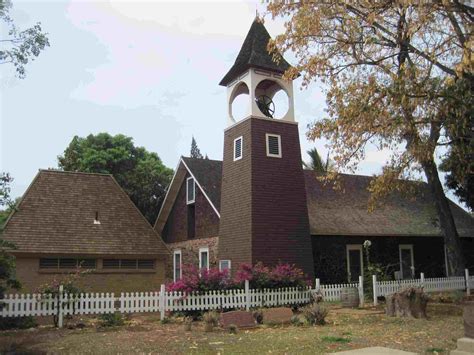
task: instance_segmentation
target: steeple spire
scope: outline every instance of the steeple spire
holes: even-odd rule
[[[256,16],[237,57],[234,64],[218,85],[225,86],[245,71],[251,67],[264,70],[268,70],[273,72],[284,73],[291,65],[281,56],[277,62],[273,60],[273,55],[268,52],[267,47],[268,43],[271,38],[258,15],[258,11],[256,11]]]

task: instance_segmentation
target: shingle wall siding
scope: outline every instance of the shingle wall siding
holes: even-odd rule
[[[252,229],[253,238],[252,245],[252,258],[254,263],[260,261],[268,265],[274,265],[280,262],[294,264],[301,268],[312,280],[313,276],[313,267],[306,195],[299,141],[298,126],[274,120],[252,119]],[[266,157],[266,133],[281,135],[281,158]]]
[[[191,176],[188,172],[185,177],[179,191],[162,233],[163,240],[167,243],[174,243],[188,240],[188,206],[186,200],[186,179]],[[195,189],[195,239],[203,238],[214,237],[218,234],[219,222],[219,218],[198,186],[196,184]]]
[[[224,136],[224,143],[221,196],[221,214],[219,234],[219,259],[232,259],[232,269],[235,271],[240,263],[252,263],[252,211],[251,207],[252,201],[252,168],[251,153],[253,149],[251,135],[251,120],[246,120],[225,131]],[[242,159],[233,162],[233,141],[240,136],[243,136]]]

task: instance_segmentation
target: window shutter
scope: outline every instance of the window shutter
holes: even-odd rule
[[[242,148],[243,139],[242,137],[238,137],[238,138],[234,140],[234,161],[238,160],[242,158]]]
[[[279,135],[275,135],[267,134],[267,155],[273,157],[281,157],[281,139]]]

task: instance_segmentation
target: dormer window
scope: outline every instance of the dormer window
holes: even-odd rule
[[[191,204],[195,202],[195,182],[193,178],[192,177],[188,177],[190,178],[187,178],[186,189],[186,194],[187,204]]]
[[[100,225],[101,223],[99,219],[99,212],[97,211],[96,210],[95,215],[94,224],[96,225]]]
[[[281,158],[282,157],[281,146],[281,137],[280,135],[272,134],[268,134],[267,132],[266,137],[266,155],[269,157]]]
[[[234,140],[234,161],[240,160],[242,158],[243,142],[243,137],[241,136]]]

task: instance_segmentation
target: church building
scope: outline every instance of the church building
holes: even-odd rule
[[[324,185],[313,170],[303,170],[298,125],[294,114],[293,83],[283,79],[283,73],[291,66],[280,56],[277,61],[266,51],[270,36],[262,23],[257,18],[253,23],[234,64],[219,83],[227,89],[227,114],[222,161],[182,157],[155,224],[155,230],[172,251],[173,261],[167,276],[176,280],[181,277],[183,264],[193,264],[202,268],[216,267],[235,270],[243,263],[274,265],[281,263],[295,264],[312,279],[316,276],[327,282],[355,281],[363,272],[364,259],[363,244],[366,239],[371,241],[371,260],[387,266],[387,271],[408,279],[424,271],[426,277],[446,275],[444,242],[436,215],[435,204],[427,185],[420,182],[405,182],[416,185],[418,193],[415,200],[393,193],[381,207],[369,214],[367,206],[371,177],[341,174],[344,193]],[[451,204],[469,268],[474,268],[474,223],[472,217],[456,204]],[[238,120],[233,113],[233,102],[241,95],[247,98],[250,109],[249,115]],[[281,91],[288,97],[287,112],[276,118],[273,97]]]

